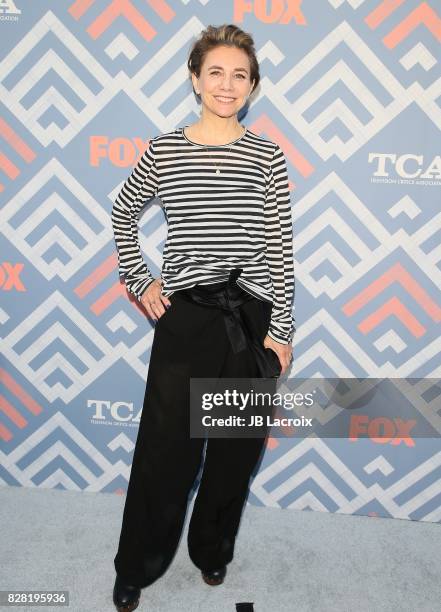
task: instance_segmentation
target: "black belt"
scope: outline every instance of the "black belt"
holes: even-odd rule
[[[261,339],[251,333],[244,319],[243,311],[238,307],[252,299],[256,299],[253,295],[242,289],[236,282],[242,271],[239,267],[230,271],[228,282],[199,285],[178,292],[184,299],[208,306],[219,308],[223,311],[226,329],[233,351],[237,353],[249,347],[254,353],[261,377],[276,377],[280,375],[281,367],[278,356],[273,350],[264,347]]]

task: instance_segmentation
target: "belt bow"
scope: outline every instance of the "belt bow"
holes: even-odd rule
[[[225,283],[219,284],[198,285],[181,291],[180,294],[186,299],[204,305],[220,308],[223,312],[226,329],[233,351],[237,353],[249,347],[254,353],[261,377],[276,377],[280,376],[281,366],[277,354],[271,349],[264,347],[261,340],[250,333],[249,328],[244,320],[243,311],[238,307],[255,297],[243,289],[235,283],[243,270],[235,267],[230,273],[229,279]]]

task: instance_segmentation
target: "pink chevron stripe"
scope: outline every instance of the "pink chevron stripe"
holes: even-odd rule
[[[1,439],[6,442],[9,442],[12,438],[13,437],[11,431],[1,424],[0,425],[0,439]]]
[[[435,322],[441,322],[441,308],[433,301],[429,295],[413,278],[403,267],[400,263],[397,263],[388,270],[342,307],[342,311],[348,316],[352,316],[387,287],[394,282],[399,282],[408,292],[413,298]]]
[[[145,0],[148,5],[150,5],[157,14],[163,21],[167,23],[173,19],[177,15],[173,10],[168,4],[165,0]]]
[[[2,171],[12,180],[16,179],[20,173],[19,168],[0,151],[0,170]]]
[[[4,396],[0,394],[0,411],[4,413],[8,419],[12,421],[18,428],[22,429],[29,423],[20,413]]]
[[[94,20],[86,30],[94,40],[103,34],[119,16],[123,16],[147,42],[151,41],[155,36],[157,32],[144,18],[133,5],[125,0],[114,0],[105,10],[101,12],[97,19]]]
[[[164,21],[168,22],[176,15],[164,0],[146,0],[147,2]],[[75,19],[79,20],[96,1],[97,0],[77,0],[69,7],[68,11]],[[121,0],[114,0],[113,5],[121,3]],[[113,7],[113,11],[117,12],[118,8]],[[127,0],[122,0],[122,1],[127,3]],[[112,11],[112,6],[110,8]]]
[[[36,154],[16,132],[11,128],[7,122],[0,118],[0,136],[20,155],[22,159],[28,163],[32,162],[36,158]]]
[[[404,0],[383,0],[371,13],[367,15],[364,21],[371,29],[375,29],[395,11],[402,3],[403,5]]]
[[[441,41],[441,20],[433,9],[424,1],[420,6],[416,8],[399,24],[386,36],[383,39],[384,45],[390,49],[393,49],[415,29],[422,24],[429,30],[438,41]]]
[[[84,298],[92,291],[107,277],[114,272],[118,264],[117,254],[114,253],[106,259],[90,274],[74,289],[75,294],[82,299]],[[101,315],[104,311],[120,297],[127,299],[145,315],[145,309],[139,304],[138,300],[129,294],[123,282],[120,281],[115,283],[100,296],[90,307],[91,312],[97,316]]]
[[[68,12],[72,15],[71,16],[77,20],[79,20],[95,2],[95,0],[77,0],[68,8]]]
[[[21,403],[34,415],[38,415],[42,413],[43,409],[13,378],[4,368],[0,368],[0,381],[4,386],[10,390],[12,394],[16,396]]]
[[[119,16],[123,16],[148,43],[156,36],[157,32],[153,27],[135,7],[130,0],[113,0],[101,14],[91,24],[87,29],[92,38],[96,39],[106,31]],[[169,22],[174,18],[176,14],[164,0],[150,0],[148,2],[165,23]]]
[[[282,149],[286,156],[303,177],[308,177],[314,172],[315,168],[300,152],[297,148],[293,146],[291,142],[266,114],[263,114],[254,122],[250,128],[250,130],[258,134],[266,133],[272,141],[277,143]]]
[[[98,316],[100,315],[120,297],[123,297],[127,299],[127,291],[123,283],[117,282],[104,292],[90,307],[91,312]],[[135,306],[138,306],[145,313],[144,307],[138,305],[138,302],[135,298],[134,302]]]
[[[278,439],[271,436],[268,436],[265,445],[266,449],[273,450],[274,450],[278,447],[280,443],[279,443]]]
[[[118,263],[117,258],[117,254],[115,252],[107,258],[90,274],[74,289],[75,294],[80,298],[83,299],[92,291],[108,276],[113,273]]]
[[[368,333],[377,326],[385,319],[391,315],[395,315],[412,334],[417,338],[421,337],[426,332],[426,328],[418,322],[418,321],[406,307],[401,302],[397,297],[393,297],[384,304],[378,309],[367,317],[358,325],[358,329],[364,334]]]

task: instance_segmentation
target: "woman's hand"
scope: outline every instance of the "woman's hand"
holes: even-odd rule
[[[165,312],[164,304],[167,308],[171,306],[170,300],[161,294],[162,284],[162,280],[159,278],[153,281],[142,295],[141,302],[145,308],[149,316],[153,318],[156,322]]]
[[[292,353],[292,343],[284,344],[277,342],[268,335],[266,336],[263,343],[265,348],[269,348],[275,351],[282,367],[281,374],[282,375],[284,374],[290,365],[293,358]]]

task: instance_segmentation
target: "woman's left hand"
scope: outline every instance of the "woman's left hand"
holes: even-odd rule
[[[292,342],[288,344],[283,344],[278,342],[273,339],[267,334],[263,343],[265,348],[270,348],[276,352],[280,362],[282,368],[281,375],[283,375],[291,364],[293,358],[292,353]]]

